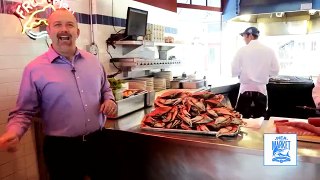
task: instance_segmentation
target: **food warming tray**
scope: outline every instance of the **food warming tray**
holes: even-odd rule
[[[116,101],[117,105],[117,109],[116,116],[110,117],[108,115],[108,118],[115,119],[123,116],[133,112],[142,108],[152,106],[154,101],[155,96],[155,92],[154,91],[146,92],[148,91],[144,91],[136,95],[131,96],[127,98]]]

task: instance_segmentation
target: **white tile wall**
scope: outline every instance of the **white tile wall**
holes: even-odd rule
[[[9,110],[3,110],[1,111],[0,112],[0,125],[3,124],[5,124],[7,122],[7,118],[8,116]]]
[[[77,46],[82,49],[85,49],[86,45],[90,44],[90,26],[88,25],[83,24],[79,24],[78,26],[80,30],[80,34],[78,39],[77,42]]]
[[[0,96],[3,97],[1,96],[6,96],[8,94],[7,91],[7,86],[4,84],[0,84]]]
[[[20,82],[11,82],[13,83],[9,83],[8,86],[8,95],[10,96],[14,96],[18,94],[20,86]]]
[[[2,27],[0,31],[0,109],[0,135],[5,131],[5,127],[9,111],[14,107],[16,100],[22,75],[23,69],[27,63],[28,63],[34,58],[44,52],[47,48],[45,41],[43,40],[34,41],[21,34],[21,28],[20,23],[15,16],[6,14],[0,14],[0,26]],[[0,179],[11,179],[15,180],[28,179],[38,179],[37,164],[35,154],[35,145],[29,130],[22,139],[18,147],[18,151],[14,153],[0,152]],[[29,162],[29,164],[25,163]]]
[[[16,100],[15,96],[7,96],[5,97],[0,97],[0,111],[4,111],[11,108],[15,105],[15,98]]]
[[[21,69],[26,65],[22,63],[16,63],[16,61],[18,61],[22,59],[23,59],[24,56],[10,56],[0,55],[0,60],[1,64],[0,69]]]
[[[17,82],[19,82],[21,79],[23,70],[21,69],[2,69],[4,70],[0,70],[0,83]]]
[[[63,0],[68,3],[70,8],[72,8],[70,9],[76,12],[89,14],[87,13],[89,13],[89,0]],[[95,1],[97,0],[93,0],[91,1]]]

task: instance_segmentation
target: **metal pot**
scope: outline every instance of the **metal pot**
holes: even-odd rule
[[[180,84],[181,84],[180,80],[173,80],[171,81],[170,82],[170,88],[173,89],[179,89],[180,88]]]

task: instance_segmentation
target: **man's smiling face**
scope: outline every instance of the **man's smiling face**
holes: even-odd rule
[[[66,54],[74,53],[76,48],[76,39],[79,37],[80,31],[78,28],[77,22],[73,14],[68,11],[69,10],[62,9],[58,9],[49,16],[48,21],[49,24],[47,28],[47,31],[52,41],[52,45],[53,47],[58,53],[63,54],[68,53]]]

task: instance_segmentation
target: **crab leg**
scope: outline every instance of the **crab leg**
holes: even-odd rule
[[[192,127],[192,120],[189,118],[180,113],[179,112],[177,116],[185,122],[191,127]]]

